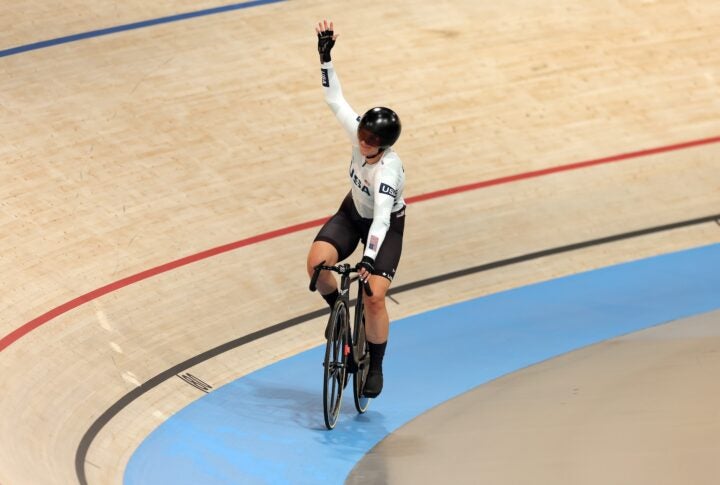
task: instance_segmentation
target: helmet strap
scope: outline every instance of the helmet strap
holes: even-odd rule
[[[366,163],[367,165],[368,160],[371,159],[381,156],[381,155],[385,150],[385,148],[379,148],[377,154],[374,155],[370,157],[365,157],[365,162],[363,163],[363,167]]]

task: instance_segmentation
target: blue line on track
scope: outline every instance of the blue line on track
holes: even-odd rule
[[[96,37],[168,23],[204,16],[205,16],[253,7],[267,4],[283,2],[288,0],[255,0],[247,2],[228,5],[207,9],[137,22],[123,25],[76,34],[0,50],[0,57],[5,57],[25,52]]]
[[[365,415],[358,416],[353,409],[351,392],[345,396],[343,413],[335,431],[324,430],[321,399],[322,347],[315,348],[274,364],[235,381],[194,402],[159,426],[138,448],[127,466],[124,479],[126,485],[153,483],[193,484],[280,483],[340,484],[363,455],[388,434],[433,407],[486,382],[550,358],[618,336],[688,316],[720,308],[720,243],[695,249],[619,265],[507,291],[411,317],[393,324],[385,368],[386,388]]]

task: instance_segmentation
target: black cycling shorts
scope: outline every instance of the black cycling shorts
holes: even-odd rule
[[[361,217],[354,205],[350,192],[343,201],[338,211],[323,226],[314,241],[323,241],[332,244],[338,252],[340,262],[345,259],[355,251],[360,240],[365,246],[372,220]],[[405,216],[405,206],[401,209],[391,214],[390,226],[375,259],[375,274],[385,277],[391,281],[394,277],[401,255]]]

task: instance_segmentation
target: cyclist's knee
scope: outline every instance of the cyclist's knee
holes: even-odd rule
[[[364,301],[365,308],[368,313],[375,314],[380,312],[385,311],[385,295],[383,294],[374,293],[372,297],[365,296]]]
[[[312,251],[308,254],[307,263],[307,267],[306,265],[308,275],[311,277],[314,271],[314,267],[321,263],[322,259],[319,259],[313,255]]]
[[[385,298],[387,290],[387,286],[383,284],[381,279],[379,285],[377,280],[373,281],[373,277],[370,284],[374,295],[370,296],[364,295],[364,303],[367,310],[372,313],[380,312],[385,310]]]
[[[332,244],[322,241],[315,241],[312,245],[307,258],[307,269],[308,275],[312,276],[315,266],[322,264],[329,266],[336,265],[338,258],[337,251]]]

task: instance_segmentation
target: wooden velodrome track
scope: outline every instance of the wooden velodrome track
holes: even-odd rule
[[[322,100],[313,26],[316,19],[333,18],[341,35],[333,54],[346,96],[358,112],[379,103],[393,107],[403,118],[404,132],[396,148],[405,164],[409,205],[404,252],[395,287],[489,263],[591,240],[597,244],[523,260],[398,293],[389,308],[393,319],[502,290],[625,261],[720,241],[720,230],[712,218],[720,211],[720,3],[696,0],[572,2],[374,1],[351,4],[321,0],[280,2],[130,30],[0,57],[2,131],[1,162],[0,301],[0,485],[91,482],[120,484],[127,459],[146,435],[173,413],[204,394],[173,375],[188,372],[216,388],[264,365],[322,343],[322,316],[184,365],[179,365],[220,346],[322,308],[320,298],[306,291],[305,256],[318,224],[274,234],[269,232],[329,216],[347,191],[347,140]],[[0,35],[0,49],[217,6],[215,2],[91,2],[76,0],[60,4],[32,1],[0,7],[8,27]],[[545,174],[535,172],[589,160],[599,163]],[[161,265],[240,241],[234,245],[168,267]],[[117,403],[139,389],[133,400]]]

